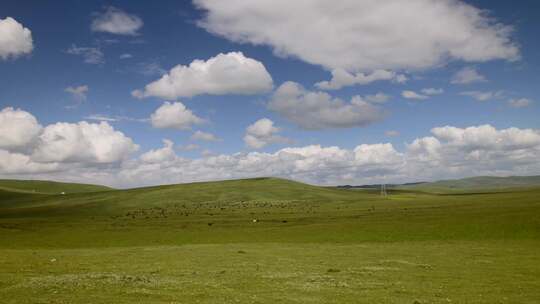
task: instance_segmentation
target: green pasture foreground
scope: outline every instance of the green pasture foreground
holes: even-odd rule
[[[537,303],[540,296],[538,243],[527,241],[459,241],[455,242],[413,242],[342,244],[247,243],[144,247],[135,247],[40,250],[0,250],[0,294],[4,303]]]
[[[411,303],[538,303],[540,298],[540,187],[498,190],[483,189],[474,192],[438,194],[409,190],[392,190],[386,199],[375,191],[322,188],[279,179],[253,179],[233,181],[165,186],[127,190],[85,188],[80,191],[71,184],[72,193],[60,194],[28,191],[24,181],[19,189],[13,182],[9,191],[0,189],[0,303]]]

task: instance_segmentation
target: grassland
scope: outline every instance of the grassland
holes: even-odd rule
[[[513,176],[505,177],[483,176],[451,180],[444,180],[427,183],[422,183],[407,185],[401,185],[397,187],[400,189],[417,190],[421,191],[441,193],[456,192],[506,190],[504,189],[515,190],[518,188],[528,188],[538,186],[540,186],[540,176]]]
[[[36,191],[24,182],[11,182],[11,187],[0,188],[0,302],[8,303],[538,303],[540,290],[540,187],[466,192],[432,193],[416,190],[392,190],[387,198],[380,197],[376,191],[322,188],[280,179],[257,179],[164,186],[126,190],[99,189],[77,191],[77,185],[65,185],[72,190]]]
[[[103,186],[97,185],[73,183],[65,183],[49,181],[31,180],[19,181],[21,180],[10,180],[0,179],[0,190],[11,192],[22,192],[44,194],[60,194],[63,192],[68,194],[77,193],[94,192],[112,190],[111,188]]]

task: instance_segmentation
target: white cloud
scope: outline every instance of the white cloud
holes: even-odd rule
[[[115,116],[111,116],[100,114],[92,114],[84,117],[84,119],[89,120],[101,121],[112,122],[116,122],[121,120],[120,118]]]
[[[273,153],[252,152],[248,153],[237,153],[229,155],[217,155],[207,150],[201,153],[203,157],[196,159],[187,159],[177,156],[166,157],[163,162],[146,162],[139,158],[124,162],[120,168],[112,170],[105,170],[94,168],[87,168],[83,170],[76,168],[68,168],[58,173],[35,173],[31,175],[35,178],[53,178],[60,180],[80,181],[107,184],[121,187],[222,179],[263,176],[273,176],[286,177],[303,181],[322,184],[333,183],[363,179],[368,180],[402,166],[394,161],[396,156],[388,151],[387,144],[377,148],[364,147],[355,151],[347,150],[336,147],[323,147],[316,145],[294,148],[285,148]],[[381,163],[384,159],[366,153],[380,154],[384,152],[391,156],[385,158],[391,161],[387,164]],[[9,174],[0,168],[0,174]],[[19,176],[26,176],[24,172],[18,172]],[[13,169],[10,174],[18,174]]]
[[[41,132],[42,128],[35,117],[31,114],[25,111],[19,109],[15,109],[11,107],[7,107],[0,111],[0,149],[13,150],[17,151],[29,147],[36,139]]]
[[[401,96],[407,99],[424,100],[429,98],[430,96],[442,94],[444,91],[443,89],[431,88],[425,88],[421,90],[421,94],[411,90],[406,90],[402,91]]]
[[[442,145],[440,141],[436,137],[428,136],[430,137],[416,138],[412,143],[407,145],[407,154],[411,156],[411,161],[423,164],[423,166],[429,166],[433,167],[437,165],[439,160],[441,157],[440,152]]]
[[[502,130],[498,130],[490,125],[482,125],[476,127],[460,128],[449,126],[433,128],[431,131],[438,139],[445,142],[448,146],[461,147],[466,147],[465,150],[478,149],[498,149],[509,150],[533,147],[540,144],[540,133],[530,129],[525,129],[511,128]]]
[[[89,89],[87,85],[82,85],[74,87],[72,86],[67,87],[64,91],[71,94],[78,102],[81,102],[86,100]]]
[[[508,100],[509,107],[510,106],[516,108],[521,108],[530,106],[532,103],[532,101],[526,98],[520,98],[518,99],[512,99]]]
[[[124,121],[137,122],[147,122],[150,120],[148,119],[134,118],[125,116],[111,115],[95,114],[91,114],[86,116],[85,115],[84,119],[89,120],[99,121],[114,122]]]
[[[62,174],[72,169],[75,174],[85,175],[85,170],[92,171],[94,167],[103,170],[108,166],[117,166],[139,148],[131,139],[104,122],[97,124],[91,124],[86,122],[72,123],[59,123],[48,125],[43,129],[33,115],[25,111],[8,107],[0,111],[0,173],[5,175],[22,174],[39,174],[55,172]]]
[[[199,145],[191,143],[192,144],[183,145],[178,147],[179,150],[186,151],[191,151],[199,149],[200,147]]]
[[[158,62],[152,61],[148,61],[150,62],[141,62],[132,67],[131,69],[137,72],[146,76],[160,76],[166,74],[167,72]]]
[[[487,80],[484,76],[479,73],[474,67],[465,67],[460,70],[454,74],[452,79],[451,82],[453,84],[467,84],[479,82],[486,82]]]
[[[358,146],[354,149],[354,153],[355,157],[354,159],[356,164],[362,166],[369,166],[377,168],[375,169],[380,169],[379,166],[387,166],[396,164],[399,165],[403,160],[403,155],[395,150],[392,144],[389,143],[381,144],[363,144]]]
[[[158,128],[172,128],[184,130],[189,130],[193,125],[197,124],[201,124],[205,122],[204,119],[197,116],[183,104],[180,102],[169,103],[171,102],[165,102],[151,115],[150,120],[153,127]]]
[[[76,162],[84,164],[104,164],[118,162],[136,150],[137,146],[128,138],[105,123],[93,124],[82,122],[76,124],[64,123],[59,123],[42,128],[34,116],[27,112],[18,109],[6,108],[0,112],[0,147],[4,163],[1,167],[7,172],[36,172],[41,170],[48,171],[58,169],[60,162],[72,163]]]
[[[462,60],[468,62],[481,62],[497,59],[516,60],[519,56],[519,49],[511,38],[512,28],[500,23],[480,9],[461,1],[397,0],[382,1],[372,0],[338,1],[314,0],[308,1],[268,0],[251,1],[237,0],[224,1],[218,0],[194,0],[195,5],[205,11],[205,16],[197,23],[209,32],[236,42],[271,46],[277,55],[295,57],[312,64],[320,65],[329,70],[342,69],[352,72],[386,69],[420,69],[438,66],[449,60]],[[438,26],[425,26],[434,24]]]
[[[205,158],[209,157],[214,156],[217,154],[212,151],[207,149],[203,149],[205,150],[202,150],[200,154],[201,154],[201,156]]]
[[[402,97],[403,97],[407,99],[424,100],[430,98],[426,95],[423,95],[410,90],[405,90],[401,92]]]
[[[174,144],[171,140],[163,139],[164,146],[162,148],[153,150],[143,153],[140,157],[141,161],[145,163],[162,163],[175,160],[177,157],[174,151]]]
[[[540,172],[537,160],[540,155],[540,134],[539,130],[511,128],[498,130],[488,124],[474,127],[462,128],[447,126],[432,129],[433,137],[426,137],[418,139],[408,146],[407,154],[410,165],[408,172],[412,174],[423,174],[426,178],[455,176],[459,177],[464,176],[499,174],[530,175]]]
[[[426,95],[439,95],[445,92],[444,91],[442,88],[425,88],[421,90],[422,93]]]
[[[125,54],[122,54],[118,57],[121,59],[128,59],[133,58],[133,55],[128,53],[123,53]]]
[[[191,97],[196,95],[207,94],[215,95],[234,94],[246,95],[266,92],[272,89],[273,83],[270,75],[262,63],[254,59],[246,57],[240,52],[232,52],[225,54],[221,53],[207,60],[194,60],[189,66],[177,65],[159,79],[145,86],[144,90],[136,90],[132,92],[132,95],[138,98],[150,97],[152,96],[170,100],[174,100],[180,97]]]
[[[34,48],[31,31],[11,17],[7,17],[4,19],[0,19],[0,58],[4,60],[17,57],[26,54],[30,54]]]
[[[215,142],[216,141],[220,141],[220,138],[219,138],[213,134],[208,132],[204,132],[202,131],[198,130],[192,134],[191,139],[192,140],[207,141],[211,141]]]
[[[395,130],[387,130],[389,131],[385,131],[385,135],[389,137],[395,137],[400,135],[400,132]]]
[[[405,182],[480,175],[534,175],[540,173],[540,130],[515,128],[497,129],[489,125],[461,128],[450,126],[433,128],[430,136],[420,137],[409,143],[403,151],[398,151],[390,143],[359,144],[350,150],[338,147],[315,145],[283,148],[272,153],[254,152],[217,155],[208,151],[203,152],[204,157],[189,159],[178,156],[174,151],[174,143],[164,139],[164,146],[144,153],[139,157],[125,159],[136,147],[131,140],[105,123],[91,124],[82,122],[75,124],[59,123],[47,126],[30,152],[11,152],[0,148],[0,177],[16,178],[51,179],[105,184],[122,187],[265,176],[283,177],[316,184],[356,184]],[[255,128],[254,134],[277,134],[273,131],[274,125],[264,128]],[[36,156],[43,152],[42,158]]]
[[[485,101],[493,99],[498,99],[503,97],[504,93],[501,91],[464,91],[466,92],[461,92],[460,95],[468,96],[473,98],[479,101]]]
[[[286,143],[290,141],[288,139],[277,134],[281,130],[274,126],[274,122],[267,118],[263,118],[250,125],[246,129],[246,133],[244,137],[244,141],[247,146],[255,149],[259,149],[270,144],[279,143]]]
[[[366,101],[360,96],[354,96],[349,103],[338,98],[334,98],[325,92],[309,91],[303,88],[300,84],[290,81],[282,84],[274,93],[268,105],[270,109],[282,115],[289,120],[302,128],[307,129],[342,128],[360,126],[365,126],[378,121],[385,117],[381,108]]]
[[[364,99],[369,102],[371,103],[382,104],[386,102],[390,99],[390,96],[380,92],[373,95],[368,95],[364,96]]]
[[[37,145],[31,156],[32,160],[39,162],[57,162],[95,164],[106,164],[120,162],[138,149],[138,145],[134,144],[132,140],[121,132],[117,131],[105,121],[98,124],[94,124],[83,121],[78,123],[64,123],[60,122],[55,124],[49,125],[44,128],[37,141]]]
[[[58,163],[40,163],[32,161],[29,156],[21,153],[12,153],[8,151],[0,149],[0,174],[6,174],[4,175],[15,174],[25,174],[46,173],[56,171],[60,167]]]
[[[77,47],[74,43],[70,48],[65,51],[67,53],[73,55],[82,56],[84,60],[85,63],[92,64],[101,64],[105,62],[103,53],[99,48],[91,47]]]
[[[352,74],[343,69],[335,69],[331,71],[332,77],[330,81],[322,81],[315,84],[316,88],[327,90],[337,90],[341,88],[346,86],[359,85],[365,85],[371,83],[375,81],[386,80],[391,80],[395,82],[402,83],[407,82],[407,77],[402,74],[398,74],[394,72],[385,70],[375,70],[369,74],[361,73]]]
[[[138,31],[143,25],[142,19],[135,15],[129,14],[120,9],[111,6],[106,9],[103,13],[97,15],[95,19],[92,22],[91,26],[91,30],[95,32],[105,32],[113,34],[122,35],[129,35],[131,36],[138,35]]]

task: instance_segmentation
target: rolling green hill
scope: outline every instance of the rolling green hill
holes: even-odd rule
[[[14,211],[27,213],[39,212],[40,216],[45,212],[64,214],[68,213],[79,214],[92,214],[96,216],[104,216],[112,214],[121,214],[126,211],[153,208],[165,208],[180,204],[188,206],[197,205],[214,206],[231,204],[272,202],[286,204],[305,203],[306,207],[313,203],[336,203],[357,199],[361,197],[366,198],[367,194],[358,193],[352,194],[343,190],[314,186],[288,180],[276,178],[257,178],[211,182],[205,182],[158,186],[123,190],[115,190],[98,186],[71,184],[62,184],[52,183],[57,190],[70,188],[74,190],[61,196],[58,191],[53,191],[51,196],[44,192],[28,192],[20,189],[31,189],[35,183],[31,181],[27,182],[19,181],[12,184],[19,187],[13,193],[6,187],[0,194],[10,198],[2,205]],[[100,190],[91,192],[75,191],[83,189]],[[16,200],[17,204],[7,204]],[[44,191],[49,188],[43,187]]]
[[[111,190],[111,188],[103,186],[97,185],[74,183],[65,183],[49,181],[31,180],[0,180],[0,190],[11,191],[37,193],[48,194],[73,193],[94,192]]]
[[[390,189],[388,197],[381,197],[378,190],[352,190],[314,186],[277,178],[251,179],[171,185],[121,190],[95,186],[52,183],[55,189],[33,181],[2,182],[0,192],[0,299],[6,303],[381,303],[534,303],[540,296],[540,187],[508,188],[504,191],[471,192],[452,190],[443,194],[404,189]]]
[[[452,180],[443,180],[434,182],[411,185],[407,185],[397,186],[401,189],[405,189],[437,192],[454,191],[488,190],[500,190],[519,187],[536,187],[540,186],[540,176],[516,176],[504,177],[482,176],[474,177]]]

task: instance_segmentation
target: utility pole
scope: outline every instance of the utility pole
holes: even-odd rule
[[[386,184],[381,184],[381,196],[386,197],[387,197]]]

